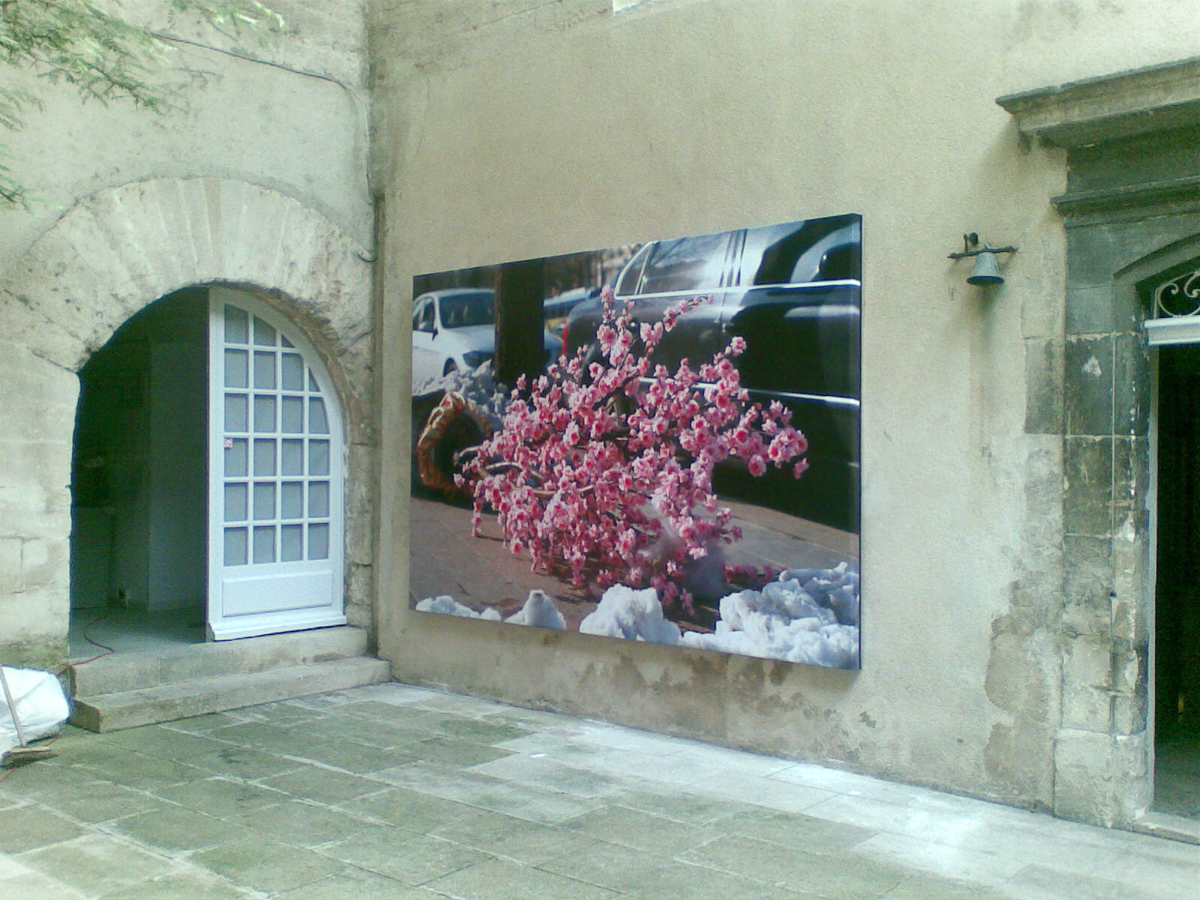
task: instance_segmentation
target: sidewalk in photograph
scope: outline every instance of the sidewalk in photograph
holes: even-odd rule
[[[69,898],[220,900],[229,898],[463,900],[618,898],[825,900],[975,900],[997,898],[1193,900],[1200,873],[1200,847],[1139,835],[1078,825],[1023,811],[766,756],[405,685],[390,683],[102,735],[70,729],[55,743],[56,758],[13,769],[0,786],[0,896],[30,900]]]

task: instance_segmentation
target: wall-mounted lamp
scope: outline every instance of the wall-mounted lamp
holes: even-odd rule
[[[964,247],[962,252],[951,253],[948,258],[955,259],[974,257],[975,261],[972,273],[966,279],[969,284],[981,286],[999,285],[1004,283],[1004,278],[1000,273],[996,254],[1002,253],[1015,253],[1018,249],[1012,246],[993,248],[985,244],[979,248],[979,238],[977,233],[963,234]]]

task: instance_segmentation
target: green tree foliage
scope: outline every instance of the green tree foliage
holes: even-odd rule
[[[0,0],[0,127],[13,132],[22,129],[27,111],[41,108],[35,94],[3,85],[4,66],[27,68],[51,83],[68,84],[86,100],[102,102],[125,101],[159,114],[172,107],[168,89],[152,83],[153,73],[164,65],[170,47],[163,38],[121,18],[112,5],[87,0]],[[254,35],[261,40],[267,31],[282,29],[282,18],[259,0],[162,0],[175,13],[196,13],[215,28],[230,36]],[[0,143],[0,208],[24,204],[26,188],[13,179],[3,161],[8,149]]]

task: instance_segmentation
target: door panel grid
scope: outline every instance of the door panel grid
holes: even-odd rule
[[[340,415],[317,356],[298,336],[289,337],[286,322],[239,291],[212,288],[210,442],[210,629],[217,639],[344,623],[341,567],[342,445]]]
[[[300,352],[268,322],[228,303],[224,306],[225,329],[224,442],[225,538],[224,565],[233,566],[328,559],[329,552],[329,496],[330,454],[329,427],[323,397]]]

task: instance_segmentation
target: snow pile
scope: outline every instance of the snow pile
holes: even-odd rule
[[[506,623],[564,630],[566,626],[565,619],[558,610],[550,596],[540,590],[530,590],[526,603],[522,610],[504,620]]]
[[[762,591],[746,590],[725,596],[720,602],[720,617],[714,634],[686,633],[681,636],[681,645],[738,654],[784,660],[789,662],[852,669],[858,666],[859,645],[857,573],[844,562],[833,570],[786,570],[778,581],[765,585]]]
[[[565,620],[550,597],[542,590],[531,590],[524,607],[518,612],[504,620],[495,608],[487,608],[481,613],[447,595],[423,599],[415,605],[417,611],[428,612],[521,625],[527,625],[565,630]]]
[[[680,628],[663,618],[662,606],[655,589],[634,590],[623,585],[614,585],[606,590],[597,609],[584,618],[579,627],[581,633],[676,645],[680,640]]]
[[[441,595],[434,598],[424,598],[416,604],[416,610],[458,616],[466,618],[475,618],[493,621],[500,621],[502,616],[493,608],[487,608],[481,614],[470,607],[458,602],[448,595]]]
[[[509,388],[493,379],[492,362],[488,361],[473,370],[462,372],[456,371],[444,376],[428,378],[413,385],[412,392],[413,397],[440,392],[457,392],[462,394],[482,416],[489,420],[494,428],[499,429],[509,401]]]
[[[859,573],[843,562],[833,569],[789,569],[780,574],[779,581],[797,580],[804,590],[817,604],[833,611],[839,623],[845,625],[859,625]]]

